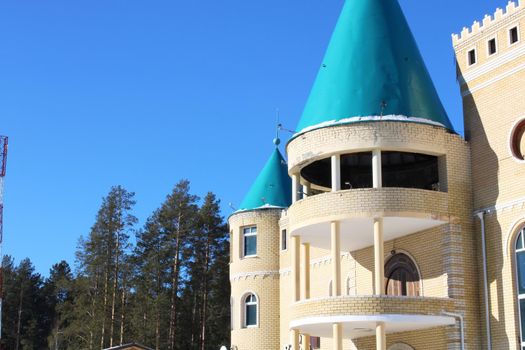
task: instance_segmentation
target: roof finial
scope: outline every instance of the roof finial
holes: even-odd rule
[[[274,140],[273,141],[274,145],[277,147],[280,145],[281,141],[279,137],[279,132],[282,126],[279,121],[279,108],[277,108],[276,111],[276,136]]]

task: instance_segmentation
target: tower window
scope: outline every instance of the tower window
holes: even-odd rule
[[[495,38],[488,40],[488,54],[491,55],[495,54],[497,51],[496,39]]]
[[[510,45],[517,43],[519,40],[519,35],[518,28],[517,26],[512,28],[509,31],[509,35]]]
[[[245,257],[256,256],[257,254],[257,230],[256,226],[251,226],[253,227],[247,227],[243,228],[243,256]]]
[[[257,327],[257,323],[258,301],[257,296],[253,294],[248,294],[244,300],[244,328],[253,327]]]
[[[470,65],[474,65],[476,62],[477,57],[476,56],[476,51],[477,50],[473,49],[469,51],[468,52],[468,64]]]
[[[282,230],[281,233],[281,250],[287,250],[287,232],[286,230]]]
[[[396,296],[420,296],[420,277],[416,266],[410,257],[405,254],[399,253],[390,258],[385,267],[386,289],[386,294]]]
[[[516,270],[517,282],[516,281],[517,288],[518,300],[517,300],[519,312],[520,327],[521,333],[521,343],[523,347],[525,347],[525,343],[524,339],[525,335],[525,245],[524,243],[525,229],[522,229],[519,233],[516,241],[515,250],[515,264],[517,271]]]

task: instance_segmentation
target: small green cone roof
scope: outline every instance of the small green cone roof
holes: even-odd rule
[[[442,126],[453,131],[452,125],[440,100],[401,8],[397,0],[346,0],[342,13],[333,34],[323,62],[297,128],[298,133],[321,127],[346,123],[383,120],[425,123]]]
[[[291,180],[288,174],[286,161],[276,147],[271,156],[250,189],[237,211],[238,212],[258,209],[277,208],[288,208],[291,204]]]

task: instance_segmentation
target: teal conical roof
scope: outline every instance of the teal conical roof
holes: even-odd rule
[[[278,149],[276,147],[274,151],[239,207],[238,212],[257,209],[274,208],[288,208],[291,204],[291,180],[288,174],[286,162]]]
[[[298,132],[336,124],[382,120],[408,121],[438,125],[453,131],[452,125],[440,100],[401,8],[397,0],[346,0],[342,13],[335,29],[324,59],[300,121],[297,128]]]

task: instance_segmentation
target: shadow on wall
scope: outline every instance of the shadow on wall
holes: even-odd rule
[[[471,149],[472,179],[474,210],[495,206],[499,195],[499,160],[487,137],[488,125],[482,119],[475,101],[471,94],[463,98],[463,110],[465,118],[465,138],[470,144]],[[504,290],[503,275],[510,272],[504,270],[504,263],[505,255],[501,248],[507,238],[499,224],[498,214],[495,212],[485,216],[487,259],[487,269],[489,293],[497,293],[489,296],[492,349],[510,349],[507,328],[517,326],[517,321],[512,325],[506,325],[505,308],[503,294],[509,292]],[[474,231],[478,253],[479,269],[478,287],[480,304],[480,313],[482,341],[482,348],[487,348],[485,317],[484,280],[482,264],[481,225],[479,220],[474,217],[475,222]],[[495,300],[498,305],[493,305]],[[490,287],[495,285],[495,289]]]

